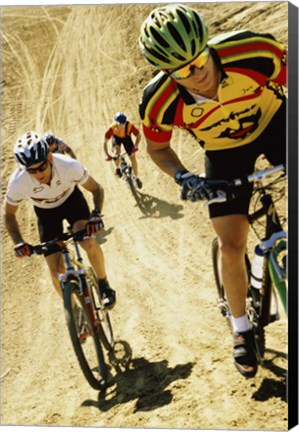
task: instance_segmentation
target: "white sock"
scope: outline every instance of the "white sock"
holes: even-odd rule
[[[250,329],[248,318],[246,314],[238,318],[231,316],[231,321],[233,328],[234,332],[245,332]]]

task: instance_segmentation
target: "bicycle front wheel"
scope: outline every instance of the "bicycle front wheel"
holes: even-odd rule
[[[115,343],[114,339],[112,326],[109,314],[107,308],[103,305],[99,296],[99,290],[95,275],[93,269],[89,266],[87,274],[87,278],[91,295],[95,306],[95,315],[97,319],[99,333],[99,337],[103,345],[108,352],[113,351]]]
[[[94,389],[99,390],[105,387],[107,383],[107,368],[105,363],[101,346],[98,338],[98,334],[94,331],[86,304],[77,284],[74,282],[68,282],[63,289],[64,299],[64,305],[67,324],[71,339],[79,364],[84,375],[88,382]]]

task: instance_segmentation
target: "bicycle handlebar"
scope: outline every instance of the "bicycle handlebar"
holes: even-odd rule
[[[33,254],[40,255],[41,255],[45,252],[52,246],[56,245],[60,242],[63,242],[72,239],[76,241],[82,241],[86,235],[86,230],[84,229],[74,233],[72,232],[68,232],[64,233],[56,238],[52,240],[44,242],[40,244],[32,246],[32,248]]]
[[[258,171],[242,178],[235,179],[231,181],[222,180],[218,182],[219,181],[211,180],[211,185],[213,188],[213,181],[215,188],[215,183],[219,182],[219,188],[221,185],[229,191],[231,192],[236,187],[242,186],[256,181],[260,181],[272,174],[276,173],[280,171],[285,171],[285,168],[283,164],[281,164],[264,170]],[[207,201],[206,205],[210,205],[214,203],[221,203],[225,202],[229,200],[228,193],[224,190],[220,189],[220,190],[215,191],[215,197]],[[208,178],[206,182],[209,182]]]

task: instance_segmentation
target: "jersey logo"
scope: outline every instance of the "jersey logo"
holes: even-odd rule
[[[191,116],[194,117],[200,117],[202,116],[204,112],[203,108],[195,107],[197,108],[194,108],[191,112]]]
[[[38,193],[44,190],[44,186],[40,185],[42,186],[35,187],[33,190],[34,193]]]
[[[243,139],[257,129],[259,120],[261,116],[261,110],[259,109],[255,112],[256,105],[252,105],[251,107],[244,110],[236,113],[232,112],[228,117],[217,122],[205,128],[201,129],[201,131],[207,131],[221,127],[222,130],[218,133],[218,138],[223,138],[238,139],[243,138]],[[238,129],[234,128],[230,125],[231,121],[234,121],[239,126]],[[224,128],[226,123],[228,123],[228,127]]]

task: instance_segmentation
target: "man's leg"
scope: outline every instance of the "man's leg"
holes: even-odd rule
[[[111,289],[108,281],[106,272],[104,255],[102,249],[94,237],[90,237],[79,243],[80,245],[86,252],[91,265],[94,270],[99,282],[99,286],[102,293],[106,295],[107,298],[109,298],[109,303],[107,302],[108,306],[113,306],[115,302],[115,291]],[[80,220],[75,223],[73,227],[75,232],[84,229],[84,228],[88,220]]]
[[[247,292],[248,282],[244,256],[246,251],[249,224],[246,215],[230,215],[226,216],[216,217],[210,220],[219,239],[220,255],[221,258],[220,265],[222,280],[232,315],[236,318],[243,316],[245,313],[245,303]]]
[[[47,264],[49,268],[53,284],[56,290],[60,297],[62,297],[62,292],[59,280],[59,274],[62,274],[66,272],[65,268],[64,261],[63,257],[61,253],[54,253],[45,257]]]
[[[138,165],[137,160],[135,154],[136,153],[133,153],[129,156],[132,166],[135,177],[138,177]]]
[[[114,160],[115,170],[115,174],[119,177],[121,177],[122,176],[120,168],[120,161],[119,157],[121,150],[121,146],[116,141],[114,137],[112,140],[112,146],[114,157],[118,157],[115,159]]]
[[[245,256],[249,226],[247,215],[237,214],[211,218],[212,224],[218,236],[220,253],[220,269],[222,281],[230,308],[232,316],[231,319],[234,332],[234,347],[233,354],[236,367],[243,376],[248,377],[252,377],[256,374],[257,368],[257,361],[254,349],[253,333],[250,328],[245,308],[248,285],[248,279],[245,261]]]

